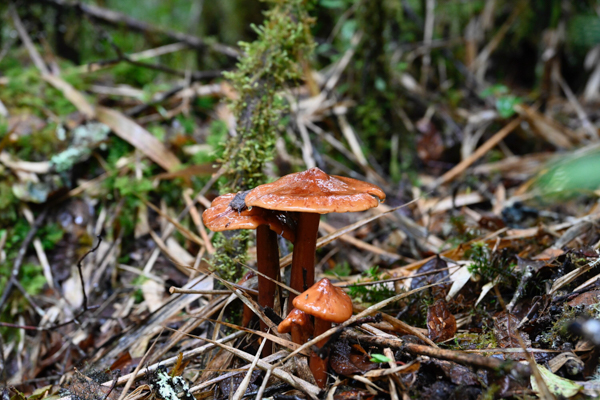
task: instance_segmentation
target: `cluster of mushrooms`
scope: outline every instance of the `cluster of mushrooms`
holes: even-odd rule
[[[333,323],[342,323],[352,316],[353,307],[350,297],[341,289],[334,286],[327,278],[314,283],[315,254],[320,214],[363,211],[378,206],[385,198],[384,192],[377,186],[350,178],[329,175],[316,167],[306,171],[287,175],[272,183],[261,185],[251,190],[234,194],[227,194],[217,197],[203,214],[204,223],[210,230],[217,231],[244,229],[256,229],[257,267],[258,273],[258,304],[264,308],[273,308],[277,291],[276,281],[280,281],[279,250],[277,240],[279,235],[293,243],[293,248],[290,287],[301,294],[297,296],[290,292],[288,299],[287,316],[278,327],[279,333],[291,333],[292,341],[298,344],[303,344],[328,330]],[[318,386],[324,388],[327,380],[327,361],[312,353],[309,364]],[[271,354],[271,346],[265,346],[262,356]],[[269,328],[261,320],[261,330],[265,331]],[[325,345],[325,340],[318,343],[318,347]]]

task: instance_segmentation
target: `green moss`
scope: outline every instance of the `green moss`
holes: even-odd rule
[[[312,21],[307,12],[307,2],[300,0],[286,0],[284,1],[273,1],[271,9],[265,13],[266,19],[263,25],[252,28],[257,32],[258,39],[251,43],[240,43],[241,50],[246,54],[237,65],[237,70],[226,74],[239,97],[230,104],[237,121],[237,136],[228,142],[222,158],[227,169],[226,174],[228,180],[225,186],[221,188],[222,192],[232,192],[254,187],[265,182],[263,171],[264,164],[272,159],[275,141],[280,118],[289,108],[279,93],[289,83],[302,78],[301,62],[310,55],[314,46],[310,31]]]
[[[459,350],[478,349],[476,350],[494,349],[498,347],[497,341],[493,331],[490,329],[480,333],[457,333],[454,339],[454,343],[450,345],[450,349]]]
[[[549,329],[548,329],[536,337],[536,341],[546,345],[553,349],[558,349],[562,348],[562,344],[567,341],[574,339],[574,335],[567,329],[568,325],[577,317],[582,315],[582,307],[572,307],[565,304],[560,307],[560,314],[558,314]]]
[[[462,215],[451,215],[449,221],[452,227],[452,234],[448,241],[454,247],[478,237],[480,232],[476,228],[470,227],[466,222],[466,218]]]
[[[364,286],[354,285],[350,287],[349,294],[354,300],[364,304],[375,304],[396,295],[395,291],[384,284],[376,284],[374,285]],[[374,266],[362,274],[368,277],[368,281],[374,281],[386,279],[386,275],[380,273],[377,266]]]
[[[250,236],[249,231],[245,230],[239,231],[228,231],[215,235],[214,244],[217,250],[213,259],[213,264],[220,277],[231,282],[237,280],[240,276],[242,271],[241,266],[247,262],[247,246]]]
[[[481,400],[493,400],[499,397],[496,395],[502,391],[502,387],[500,385],[493,383],[495,384],[490,385],[485,391],[479,398]]]
[[[56,115],[62,116],[76,111],[76,109],[70,101],[59,91],[43,80],[40,74],[36,68],[32,66],[25,68],[21,65],[8,70],[7,69],[6,74],[9,79],[8,83],[0,94],[0,98],[8,108],[34,113],[40,117],[46,117],[48,111]]]
[[[123,139],[116,137],[112,137],[110,143],[108,147],[109,150],[107,158],[108,163],[114,167],[118,160],[123,157],[130,153],[133,149],[133,147]]]
[[[474,262],[468,266],[468,270],[473,274],[479,275],[489,280],[493,279],[495,277],[496,273],[492,267],[490,259],[490,250],[488,245],[484,242],[477,242],[472,244],[471,248],[465,252],[465,256]]]
[[[7,226],[15,221],[17,217],[17,212],[16,208],[18,204],[18,199],[14,195],[12,189],[12,183],[14,179],[10,176],[6,176],[0,183],[0,225]]]
[[[64,232],[61,227],[58,223],[48,223],[40,228],[38,235],[41,239],[42,245],[45,250],[49,250],[53,249],[56,244],[63,238]]]
[[[123,199],[122,206],[117,218],[126,235],[133,232],[137,221],[136,217],[138,208],[142,203],[141,199],[146,199],[148,195],[153,189],[152,181],[145,177],[141,179],[137,179],[131,176],[122,176],[118,177],[112,177],[105,180],[104,185],[109,191],[110,194],[106,197],[110,197],[114,194],[118,198]],[[144,173],[151,173],[146,168]]]
[[[27,292],[32,295],[36,295],[40,293],[44,286],[46,282],[46,280],[43,274],[42,267],[38,265],[30,263],[25,263],[21,268],[20,282]]]
[[[230,105],[236,119],[237,135],[228,141],[222,154],[221,160],[226,169],[220,188],[221,193],[235,192],[255,187],[266,182],[263,165],[273,159],[277,132],[289,107],[279,93],[288,85],[302,78],[301,63],[310,56],[314,47],[310,30],[313,21],[308,14],[308,2],[304,0],[280,0],[271,2],[271,7],[265,14],[265,22],[260,26],[252,26],[258,37],[253,43],[240,43],[240,48],[245,54],[240,60],[235,71],[225,74],[238,96]],[[241,275],[241,261],[245,260],[249,236],[247,232],[234,235],[223,235],[217,244],[216,269],[223,277],[237,277]]]
[[[338,277],[346,277],[350,275],[352,271],[352,269],[347,261],[343,262],[335,265],[334,268],[324,271],[324,274],[333,276]]]
[[[206,150],[202,150],[196,153],[192,158],[192,163],[196,165],[217,161],[215,160],[222,158],[225,147],[224,146],[228,133],[228,129],[226,123],[221,120],[216,120],[211,123],[209,130],[210,132],[206,139],[206,143],[208,146]]]
[[[158,76],[159,72],[149,68],[135,65],[125,62],[121,62],[111,69],[113,73],[112,76],[116,79],[116,83],[125,84],[129,84],[138,87],[148,87],[148,100],[151,96],[151,94],[154,90],[154,86],[153,83]]]

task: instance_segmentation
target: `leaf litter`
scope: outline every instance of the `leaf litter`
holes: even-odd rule
[[[189,80],[183,87],[170,78],[171,91],[162,92],[149,103],[124,98],[109,101],[89,95],[93,74],[85,84],[71,84],[55,64],[50,45],[40,39],[42,53],[31,38],[21,9],[10,8],[6,15],[16,29],[39,85],[49,85],[69,107],[56,114],[49,106],[41,118],[32,99],[23,102],[0,95],[3,114],[21,114],[0,142],[0,258],[2,297],[0,305],[2,399],[69,399],[214,398],[334,399],[598,397],[599,278],[598,141],[598,117],[591,100],[600,83],[590,77],[583,100],[575,96],[551,58],[539,58],[543,68],[556,68],[547,78],[562,91],[544,111],[526,95],[511,94],[506,86],[492,88],[473,102],[438,104],[419,110],[431,100],[424,89],[430,77],[414,79],[420,69],[410,64],[396,76],[410,100],[396,111],[406,130],[414,133],[420,185],[402,175],[396,164],[381,165],[362,124],[351,116],[362,108],[340,85],[352,85],[353,59],[367,32],[356,33],[341,53],[343,58],[318,70],[306,65],[306,83],[294,82],[289,89],[297,93],[295,121],[284,128],[270,174],[320,165],[337,174],[371,181],[382,186],[388,195],[387,203],[362,215],[334,214],[323,218],[317,243],[318,277],[328,276],[355,297],[354,317],[300,346],[275,330],[283,313],[261,307],[253,298],[257,279],[226,278],[212,269],[214,253],[220,251],[217,237],[204,229],[200,214],[217,195],[219,141],[233,130],[230,111],[217,111],[216,98],[238,96],[231,87],[206,90]],[[521,11],[517,7],[494,35],[487,36],[460,87],[482,89],[489,52],[494,52]],[[329,354],[329,387],[316,387],[305,358],[315,351]],[[287,245],[281,248],[279,291],[289,293],[287,268],[292,258]],[[465,129],[459,159],[453,154],[455,124]],[[100,7],[84,11],[110,22],[115,15]],[[86,258],[96,235],[102,235],[106,241]],[[210,46],[232,57],[239,51],[210,42]],[[246,260],[250,270],[255,264],[256,249],[251,247]],[[265,344],[276,343],[271,356],[259,357]],[[190,35],[158,31],[191,44]],[[428,44],[417,45],[428,57],[437,50]],[[445,82],[428,82],[449,97]],[[244,307],[251,311],[246,326],[240,325]],[[405,64],[423,55],[399,54]],[[47,145],[28,148],[23,138]],[[517,150],[514,136],[531,150]],[[258,332],[261,319],[271,331]],[[324,351],[313,345],[326,337]],[[130,113],[131,100],[141,111]],[[189,102],[207,103],[210,110]],[[473,73],[480,81],[468,83]],[[203,129],[184,128],[198,123]]]

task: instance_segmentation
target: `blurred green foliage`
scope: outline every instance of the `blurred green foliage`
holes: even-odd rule
[[[572,199],[576,196],[587,195],[592,195],[592,192],[600,189],[600,151],[596,150],[587,154],[574,154],[562,157],[557,161],[551,165],[539,175],[535,181],[534,187],[538,189],[542,199],[551,201]]]

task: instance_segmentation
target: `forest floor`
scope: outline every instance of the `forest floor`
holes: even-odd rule
[[[574,94],[556,56],[539,57],[545,96],[527,88],[508,89],[508,84],[484,81],[491,54],[506,39],[507,28],[519,17],[517,8],[479,44],[463,42],[468,65],[462,83],[442,79],[442,67],[434,67],[437,79],[419,78],[408,63],[423,59],[438,46],[426,37],[428,14],[424,15],[425,40],[400,56],[405,64],[391,75],[406,102],[391,108],[403,129],[378,138],[377,127],[387,124],[385,113],[370,117],[376,133],[368,135],[355,122],[363,104],[343,87],[359,83],[352,59],[368,37],[359,29],[347,38],[347,47],[326,67],[303,66],[307,79],[290,85],[283,96],[292,105],[279,130],[273,160],[263,167],[269,179],[317,167],[333,175],[352,177],[381,187],[387,200],[364,212],[327,214],[320,218],[315,279],[327,278],[353,298],[354,316],[326,334],[327,343],[320,352],[327,360],[328,384],[319,389],[306,362],[318,348],[314,339],[300,346],[286,333],[260,331],[259,320],[274,328],[283,319],[289,287],[278,282],[283,298],[267,311],[256,304],[257,282],[255,245],[250,246],[246,260],[233,270],[214,269],[222,241],[204,225],[202,214],[219,194],[225,171],[220,159],[225,143],[235,132],[236,114],[227,106],[238,94],[219,71],[176,70],[160,63],[162,57],[192,53],[201,41],[197,36],[161,29],[100,7],[79,7],[117,54],[117,58],[78,65],[64,61],[43,35],[36,16],[18,7],[5,7],[3,19],[14,34],[3,39],[0,58],[0,400],[72,399],[225,399],[402,399],[583,398],[600,396],[600,269],[600,111],[600,50],[590,50],[586,82]],[[130,35],[164,36],[171,42],[135,53],[123,52],[102,28],[119,22]],[[231,69],[241,49],[209,41],[200,45],[223,58]],[[289,282],[292,246],[280,237],[281,282]],[[448,87],[454,84],[466,97],[456,103]],[[561,51],[558,42],[548,41],[544,54]],[[273,346],[264,358],[258,349]],[[438,45],[455,51],[450,41]],[[147,83],[136,84],[146,73]]]

